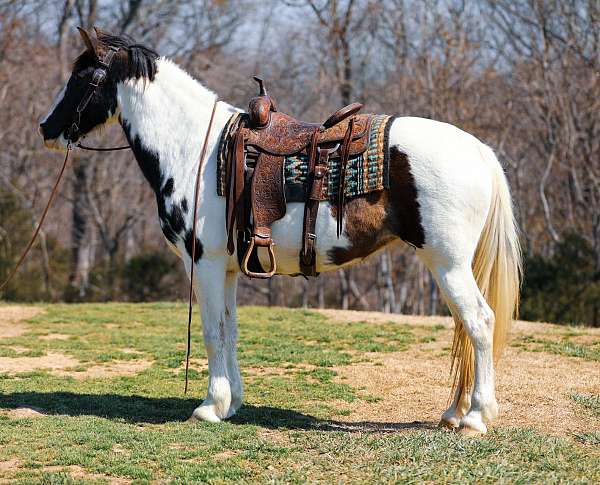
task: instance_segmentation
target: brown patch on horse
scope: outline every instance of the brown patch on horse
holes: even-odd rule
[[[342,265],[358,259],[363,259],[395,239],[398,238],[417,248],[423,247],[425,240],[414,178],[410,169],[410,162],[407,155],[393,146],[390,150],[389,173],[390,188],[385,191],[368,193],[348,200],[345,207],[344,233],[351,243],[349,247],[333,247],[328,254],[332,263]],[[332,216],[336,218],[337,208],[332,206]]]
[[[390,163],[389,170],[390,188],[388,192],[390,198],[388,223],[392,232],[404,241],[417,248],[422,248],[425,243],[425,237],[422,225],[416,185],[410,166],[410,161],[407,155],[396,147],[390,147]]]
[[[389,231],[388,223],[386,225],[388,200],[389,196],[386,192],[371,192],[354,198],[347,200],[344,211],[344,234],[350,242],[349,247],[333,247],[328,254],[330,260],[337,265],[346,264],[354,260],[363,259],[390,242],[395,238]],[[337,208],[332,205],[332,216],[336,218]]]

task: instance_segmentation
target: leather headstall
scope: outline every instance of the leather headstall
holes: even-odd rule
[[[119,50],[118,48],[110,46],[106,54],[103,58],[98,58],[98,65],[95,69],[86,91],[84,95],[77,106],[73,121],[68,133],[68,141],[72,143],[79,133],[81,119],[81,115],[88,106],[96,91],[104,82],[107,78],[108,72],[111,66],[115,55]]]

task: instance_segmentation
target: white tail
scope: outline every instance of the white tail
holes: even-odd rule
[[[498,362],[506,343],[511,322],[518,315],[520,284],[522,273],[522,256],[517,227],[513,212],[512,203],[507,181],[501,166],[492,150],[483,144],[482,154],[492,166],[497,167],[494,173],[493,190],[490,209],[473,259],[472,267],[474,276],[480,291],[495,314],[493,345],[494,362]],[[452,353],[454,380],[454,391],[458,390],[462,394],[470,391],[473,383],[474,361],[473,349],[467,334],[461,322],[455,319],[455,329]]]

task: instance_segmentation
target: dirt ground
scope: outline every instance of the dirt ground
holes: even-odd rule
[[[436,341],[416,345],[403,352],[371,355],[371,362],[336,368],[340,381],[365,387],[367,392],[383,399],[376,402],[357,401],[351,408],[352,412],[345,420],[388,423],[410,423],[418,420],[437,423],[443,410],[439,408],[439,402],[449,399],[450,385],[449,371],[450,361],[448,349],[451,344],[453,323],[450,317],[425,317],[392,315],[370,312],[323,310],[322,312],[334,321],[395,322],[419,326],[444,325],[445,329],[436,334]],[[590,431],[590,417],[578,409],[570,397],[571,393],[600,394],[600,362],[542,352],[531,352],[509,345],[497,367],[497,397],[501,412],[494,424],[498,426],[532,427],[553,435],[567,435],[576,432]],[[543,336],[550,340],[559,340],[567,330],[565,326],[519,321],[514,323],[511,333],[513,339],[520,336]],[[600,329],[582,329],[585,335],[574,338],[600,342]]]
[[[21,306],[12,305],[10,306],[0,306],[0,339],[17,337],[25,333],[28,328],[22,321],[27,319],[32,318],[42,312],[41,308]]]
[[[80,380],[88,378],[107,378],[126,375],[134,375],[148,368],[152,365],[151,361],[140,359],[132,361],[113,361],[109,363],[90,366],[84,370],[72,370],[81,367],[81,362],[73,357],[57,352],[49,352],[45,355],[33,357],[28,356],[6,357],[0,357],[0,369],[3,373],[12,374],[37,370],[39,369],[48,370],[57,375],[67,375]],[[0,306],[0,339],[12,338],[20,336],[27,332],[29,328],[23,321],[31,318],[39,314],[43,311],[40,307],[12,306]],[[50,334],[37,337],[41,340],[47,341],[54,340],[66,340],[70,336],[62,334]],[[17,347],[8,347],[18,353],[22,353],[28,350]],[[136,351],[128,348],[121,350],[126,353],[136,353]]]

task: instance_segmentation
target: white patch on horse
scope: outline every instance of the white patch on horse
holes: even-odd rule
[[[158,155],[163,182],[173,177],[174,183],[173,193],[165,199],[165,207],[169,212],[174,204],[186,198],[189,210],[184,215],[185,227],[191,228],[195,179],[201,149],[208,126],[209,118],[199,115],[211,109],[216,95],[204,87],[171,61],[160,57],[157,61],[157,74],[151,83],[144,79],[131,80],[118,85],[118,101],[123,121],[129,125],[132,139],[137,136],[144,147]],[[216,195],[216,149],[222,128],[236,109],[221,101],[217,106],[201,180],[201,185],[198,202],[197,233],[200,237],[205,254],[224,254],[225,228],[225,201]],[[177,243],[179,253],[186,254],[183,240]],[[205,225],[210,225],[211,229],[205,230]]]
[[[275,243],[275,250],[277,265],[277,272],[281,274],[296,274],[300,272],[299,262],[300,243],[302,239],[304,203],[288,203],[286,207],[286,214],[283,218],[272,225],[272,238]],[[329,262],[328,252],[334,247],[348,248],[350,244],[348,238],[343,234],[337,239],[337,221],[331,214],[331,207],[327,201],[320,204],[316,226],[316,255],[317,271],[322,272],[337,268]],[[269,268],[269,259],[266,251],[259,250],[259,259],[263,268]]]

